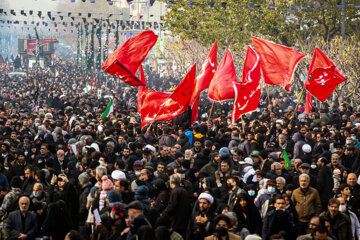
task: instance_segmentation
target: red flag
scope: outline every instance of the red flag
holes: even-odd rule
[[[157,40],[157,36],[150,30],[144,31],[128,39],[123,45],[119,47],[107,58],[105,62],[101,65],[104,70],[110,74],[119,78],[124,82],[132,86],[143,86],[144,84],[135,74],[142,62],[145,58],[152,47],[153,47]]]
[[[335,65],[319,48],[315,48],[312,60],[308,73],[308,77],[305,84],[307,90],[314,96],[322,102],[326,100],[331,94],[335,89],[337,85],[345,81],[346,77],[342,73]]]
[[[310,113],[313,105],[312,104],[312,97],[311,93],[307,91],[306,96],[305,109],[305,113],[306,115]]]
[[[235,68],[232,55],[229,48],[225,55],[219,64],[217,69],[209,86],[208,94],[209,98],[215,101],[220,101],[232,99],[236,96],[233,87],[233,83],[237,82],[237,80]]]
[[[141,110],[142,121],[141,128],[153,121],[167,121],[175,118],[188,109],[189,103],[194,87],[194,83],[196,72],[196,62],[184,78],[175,89],[172,94],[152,91],[153,90],[149,90],[142,99]]]
[[[192,119],[191,121],[192,123],[196,121],[198,113],[199,96],[201,92],[202,91],[208,88],[217,68],[217,42],[216,40],[210,51],[206,57],[201,67],[200,71],[195,80],[195,84],[194,89],[192,95],[190,99],[190,103],[192,111]]]
[[[268,84],[277,85],[283,87],[288,91],[290,90],[290,85],[291,81],[295,68],[297,64],[305,55],[298,52],[294,49],[283,46],[267,41],[258,38],[252,37],[253,44],[256,51],[259,54],[262,72],[265,83]]]
[[[159,112],[162,105],[170,96],[172,94],[168,93],[159,92],[151,90],[147,90],[143,92],[143,93],[140,100],[141,104],[141,112],[140,110],[142,121],[141,126],[142,128],[153,121],[154,121],[155,118],[157,113]]]
[[[235,94],[235,101],[233,106],[232,115],[232,122],[236,122],[242,114],[252,111],[256,110],[258,106],[260,100],[261,92],[261,86],[260,82],[261,76],[259,56],[249,45],[246,55],[244,63],[242,77],[242,81],[238,83],[233,83]]]
[[[143,94],[147,91],[146,82],[144,72],[141,64],[139,68],[140,74],[140,76],[139,80],[146,86],[141,86],[138,88],[137,101],[137,105],[138,113],[142,114],[141,113],[141,106]]]

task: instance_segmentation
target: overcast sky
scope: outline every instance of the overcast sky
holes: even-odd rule
[[[8,8],[16,10],[46,10],[50,11],[55,10],[58,4],[58,1],[67,1],[70,5],[70,0],[59,0],[55,1],[49,0],[0,0],[0,6],[3,8]]]

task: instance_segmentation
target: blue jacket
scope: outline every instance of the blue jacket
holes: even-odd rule
[[[10,187],[7,179],[6,176],[0,173],[0,186],[3,186],[6,190],[10,190]]]

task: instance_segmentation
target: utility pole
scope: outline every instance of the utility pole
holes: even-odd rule
[[[346,7],[345,9],[346,1],[347,0],[342,0],[341,19],[341,35],[344,40],[345,38],[345,26],[346,18],[345,13]]]

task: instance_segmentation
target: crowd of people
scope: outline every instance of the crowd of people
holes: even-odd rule
[[[140,116],[136,106],[136,88],[131,88],[103,72],[89,72],[69,60],[49,68],[19,69],[27,72],[26,76],[8,77],[9,72],[14,71],[12,64],[7,63],[0,67],[0,197],[1,239],[98,239],[195,240],[199,239],[246,240],[259,239],[328,239],[339,240],[360,239],[360,158],[360,112],[345,104],[336,105],[332,108],[314,108],[309,115],[305,115],[301,104],[297,105],[290,94],[271,94],[271,101],[258,111],[244,115],[241,122],[232,124],[230,120],[232,102],[218,103],[212,112],[206,96],[201,98],[198,121],[190,126],[189,121],[155,122],[142,129]],[[159,80],[155,73],[148,73],[147,77],[153,87],[163,91],[174,86],[165,79]],[[109,118],[100,119],[110,98],[113,98],[114,111]],[[83,90],[90,81],[93,91],[87,93]],[[290,168],[286,167],[285,151],[290,161]]]

